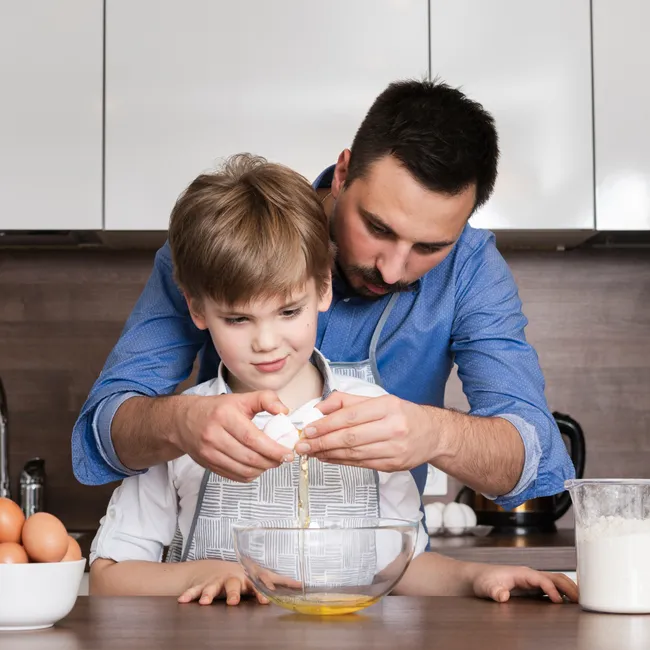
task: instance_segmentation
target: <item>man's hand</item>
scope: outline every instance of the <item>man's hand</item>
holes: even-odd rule
[[[197,463],[219,475],[238,482],[251,482],[266,470],[279,466],[282,462],[294,460],[292,452],[263,433],[251,421],[255,414],[266,411],[272,414],[287,413],[288,409],[282,404],[276,394],[270,390],[257,392],[211,396],[184,396],[183,408],[178,410],[175,424],[169,431],[170,442],[193,458]]]
[[[491,599],[502,603],[508,601],[511,595],[516,596],[526,592],[545,593],[553,603],[563,603],[563,593],[570,601],[578,602],[578,586],[564,574],[541,572],[527,567],[509,566],[498,566],[481,564],[472,566],[472,571],[476,571],[472,581],[474,594],[478,597]]]
[[[311,424],[303,431],[308,441],[302,441],[295,447],[296,453],[312,455],[321,460],[339,464],[359,466],[380,471],[391,472],[411,469],[429,461],[434,455],[435,438],[431,433],[430,415],[424,407],[390,395],[368,398],[335,391],[317,407],[326,417]]]
[[[525,450],[522,438],[515,426],[506,419],[498,417],[478,417],[441,408],[418,405],[391,395],[369,398],[334,391],[329,398],[317,406],[326,417],[312,423],[303,430],[306,438],[295,446],[296,453],[311,455],[321,460],[338,464],[351,465],[387,472],[410,470],[428,462],[478,492],[499,495],[507,494],[515,487],[524,469]]]

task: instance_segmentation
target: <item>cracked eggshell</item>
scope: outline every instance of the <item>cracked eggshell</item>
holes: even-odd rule
[[[264,427],[263,432],[276,442],[292,450],[299,439],[299,435],[298,431],[289,418],[289,417],[283,414],[278,414],[271,418]]]
[[[295,446],[300,439],[300,435],[297,431],[294,433],[288,433],[280,437],[277,442],[282,445],[293,451]]]
[[[312,407],[304,413],[301,413],[301,423],[303,428],[307,426],[311,423],[323,418],[324,416],[320,410],[314,407]]]

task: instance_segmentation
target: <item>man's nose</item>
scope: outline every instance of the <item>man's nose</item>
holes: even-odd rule
[[[269,351],[275,349],[277,345],[278,338],[274,328],[272,325],[266,325],[262,324],[256,328],[252,343],[253,351],[260,352]]]
[[[390,285],[400,281],[405,277],[408,259],[410,252],[410,245],[402,242],[398,242],[383,252],[377,259],[376,266],[381,274],[385,284]]]

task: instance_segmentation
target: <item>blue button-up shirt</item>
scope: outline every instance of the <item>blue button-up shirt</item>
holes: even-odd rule
[[[402,398],[421,404],[443,407],[445,386],[455,362],[473,416],[499,416],[511,422],[520,433],[525,449],[525,464],[519,482],[511,492],[496,499],[505,508],[512,508],[529,498],[555,494],[563,490],[563,482],[576,474],[558,429],[544,398],[544,381],[534,349],[526,341],[524,329],[527,324],[512,274],[496,247],[493,234],[467,225],[448,257],[413,286],[412,290],[400,294],[383,328],[376,352],[377,365],[385,390]],[[84,484],[103,484],[135,473],[124,466],[115,453],[110,430],[112,419],[120,404],[134,395],[155,396],[169,394],[190,374],[198,353],[201,359],[198,382],[215,377],[219,360],[208,333],[195,328],[183,297],[173,279],[170,249],[167,243],[156,254],[153,271],[121,335],[81,411],[72,434],[72,456],[75,475]],[[372,300],[351,295],[342,280],[334,280],[332,304],[327,312],[320,315],[316,345],[328,360],[349,362],[367,360],[370,340],[390,296]],[[421,493],[426,481],[426,465],[412,470]],[[315,183],[321,187],[331,176],[331,167]]]

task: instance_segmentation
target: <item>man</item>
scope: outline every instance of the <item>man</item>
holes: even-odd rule
[[[514,280],[490,233],[472,228],[468,222],[473,212],[490,198],[497,174],[498,144],[493,119],[480,105],[442,83],[408,81],[391,84],[374,102],[349,149],[314,182],[331,223],[331,236],[338,249],[332,306],[319,320],[317,346],[338,371],[380,383],[391,395],[367,400],[335,392],[321,407],[327,416],[305,431],[308,438],[298,450],[332,462],[352,464],[382,471],[411,470],[421,492],[425,484],[427,461],[509,509],[531,497],[556,494],[575,472],[544,397],[544,383],[536,354],[523,335],[526,323]],[[73,462],[76,476],[83,483],[101,483],[122,478],[185,453],[220,476],[247,482],[287,459],[285,450],[253,427],[251,419],[257,411],[279,412],[284,408],[272,392],[209,397],[167,396],[190,374],[197,352],[202,356],[198,382],[214,374],[219,360],[206,334],[195,328],[173,277],[168,245],[157,252],[153,273],[89,397],[73,430]],[[443,408],[445,384],[455,361],[472,411],[465,415]]]

